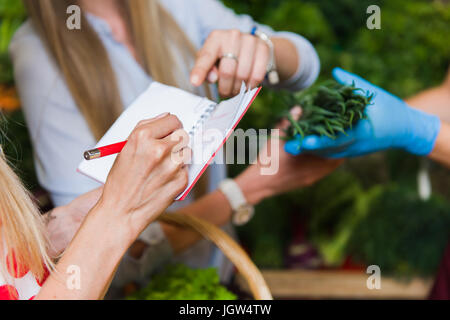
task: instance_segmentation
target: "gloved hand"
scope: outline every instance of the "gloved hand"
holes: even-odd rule
[[[363,89],[367,94],[374,93],[373,103],[366,108],[367,119],[359,121],[357,125],[351,130],[347,131],[347,135],[341,134],[334,140],[324,136],[320,137],[313,135],[305,137],[302,142],[300,136],[286,143],[285,151],[294,155],[310,153],[331,158],[342,158],[358,156],[392,148],[402,149],[416,155],[428,155],[433,149],[438,134],[440,130],[441,123],[438,117],[423,112],[410,107],[401,99],[357,76],[339,68],[334,68],[333,73],[334,78],[342,84],[350,85],[354,82],[355,87]]]

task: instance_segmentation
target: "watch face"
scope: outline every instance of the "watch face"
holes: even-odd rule
[[[253,217],[254,213],[254,209],[252,206],[248,205],[241,205],[236,211],[233,217],[233,222],[236,226],[240,226],[246,224]]]

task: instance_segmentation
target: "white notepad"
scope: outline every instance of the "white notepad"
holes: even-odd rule
[[[184,200],[187,195],[201,176],[233,131],[248,109],[259,92],[260,88],[248,90],[242,85],[240,93],[235,97],[218,104],[206,98],[200,97],[180,89],[153,82],[146,91],[137,98],[134,103],[126,109],[98,143],[96,147],[104,146],[127,140],[129,136],[139,121],[153,118],[163,113],[168,112],[177,116],[190,136],[190,146],[193,151],[192,164],[189,165],[189,181],[188,186],[175,200]],[[79,172],[101,183],[105,183],[109,173],[118,155],[114,155],[88,161],[83,159],[78,168]]]

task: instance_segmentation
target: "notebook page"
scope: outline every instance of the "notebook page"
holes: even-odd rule
[[[231,134],[234,129],[247,110],[253,100],[259,91],[259,89],[254,89],[246,92],[245,84],[242,84],[240,94],[233,98],[222,102],[217,105],[215,110],[205,122],[200,130],[198,130],[192,139],[190,145],[193,151],[193,155],[192,162],[189,167],[189,181],[188,186],[183,193],[178,196],[175,200],[183,200],[195,184],[210,163]]]
[[[210,105],[215,103],[205,98],[199,97],[179,89],[167,86],[154,82],[118,119],[99,142],[96,147],[104,146],[126,140],[139,121],[156,117],[162,113],[169,112],[177,116],[183,124],[184,129],[188,131],[196,125]],[[192,162],[189,166],[189,179],[188,186],[175,200],[183,200],[188,194],[236,126],[247,110],[260,89],[256,89],[246,92],[244,84],[238,96],[220,103],[204,122],[200,128],[196,130],[190,141],[190,146],[194,152]],[[79,172],[101,183],[105,183],[110,170],[113,165],[117,155],[102,158],[89,161],[83,160],[78,168]]]
[[[208,106],[212,101],[195,95],[180,89],[153,82],[146,91],[137,98],[122,114],[95,147],[103,146],[127,140],[130,134],[136,126],[140,120],[153,118],[165,112],[170,112],[178,117],[186,130],[190,130],[198,120]],[[79,172],[101,183],[105,183],[108,175],[118,155],[113,155],[90,161],[83,160],[78,168]]]

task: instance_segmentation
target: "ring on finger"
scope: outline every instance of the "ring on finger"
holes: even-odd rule
[[[221,59],[227,58],[228,59],[232,59],[236,61],[237,62],[239,62],[238,56],[233,53],[226,53],[222,55]]]

